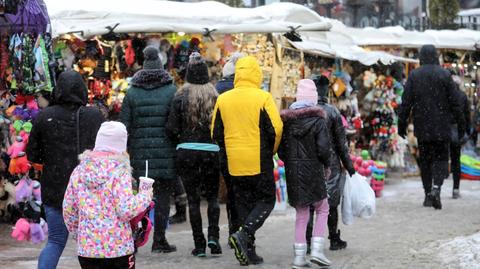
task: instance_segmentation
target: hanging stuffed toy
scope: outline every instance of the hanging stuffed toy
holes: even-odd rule
[[[135,63],[135,52],[132,45],[132,40],[128,40],[127,42],[127,46],[125,50],[125,61],[128,66],[132,68]]]

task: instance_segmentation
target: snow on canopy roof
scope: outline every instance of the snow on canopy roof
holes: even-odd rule
[[[477,9],[471,9],[463,10],[458,13],[458,16],[463,16],[461,17],[467,16],[465,17],[472,16],[480,16],[480,8],[475,8]]]
[[[79,1],[67,0],[45,0],[52,24],[53,36],[69,33],[83,31],[84,36],[102,35],[108,32],[107,27],[112,27],[119,22],[119,26],[114,31],[118,33],[151,32],[170,32],[203,33],[206,28],[210,30],[216,29],[215,33],[262,33],[287,32],[292,27],[301,26],[300,31],[304,30],[314,31],[327,30],[332,26],[310,9],[300,5],[289,3],[277,3],[252,9],[248,8],[233,8],[218,2],[210,2],[188,3],[152,0],[117,0],[113,1],[99,0],[83,0]]]
[[[347,37],[335,32],[306,32],[302,34],[303,42],[290,42],[294,47],[305,52],[319,55],[327,57],[338,58],[354,61],[357,61],[368,66],[380,63],[387,65],[393,64],[395,62],[406,62],[417,63],[417,60],[397,56],[381,51],[370,51],[356,45]]]

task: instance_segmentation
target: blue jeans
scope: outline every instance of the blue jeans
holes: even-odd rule
[[[61,209],[56,208],[48,206],[45,206],[46,221],[48,225],[48,241],[45,247],[42,251],[39,258],[38,265],[38,269],[56,269],[58,262],[67,242],[68,236],[69,234],[63,218],[63,213]]]

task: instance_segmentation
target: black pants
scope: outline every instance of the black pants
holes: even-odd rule
[[[173,192],[176,184],[176,179],[172,180],[162,179],[155,179],[154,188],[155,211],[154,212],[154,241],[160,242],[165,240],[165,231],[168,225],[169,216],[170,212],[170,196]]]
[[[451,169],[452,173],[453,181],[453,188],[458,190],[460,185],[461,167],[460,159],[461,155],[461,145],[456,143],[452,143],[450,146]]]
[[[202,218],[200,208],[201,196],[206,197],[208,204],[208,208],[207,212],[209,225],[208,230],[208,238],[219,239],[219,225],[220,209],[218,201],[219,181],[219,167],[218,154],[214,152],[189,150],[179,150],[177,157],[177,166],[179,174],[183,181],[187,196],[189,211],[190,221],[192,229],[194,241],[197,248],[204,248],[206,243],[202,226]]]
[[[227,199],[226,206],[227,214],[229,225],[229,235],[233,234],[233,233],[237,232],[240,227],[240,224],[238,218],[238,214],[235,203],[235,197],[233,181],[232,177],[229,173],[228,170],[228,166],[224,165],[222,165],[222,173],[225,183],[227,190]]]
[[[175,184],[174,189],[173,195],[175,202],[176,210],[182,210],[182,208],[186,206],[187,202],[186,193],[181,177],[178,177]],[[180,212],[176,212],[176,214],[178,213]]]
[[[239,218],[239,222],[249,235],[254,238],[255,233],[263,224],[273,210],[275,203],[275,185],[273,175],[273,171],[269,173],[263,173],[253,176],[232,176],[235,197],[235,201]]]
[[[115,258],[92,258],[78,257],[80,265],[82,269],[135,269],[135,257],[133,254],[131,255]]]
[[[419,142],[419,162],[421,173],[422,180],[425,194],[429,194],[432,188],[432,184],[441,187],[443,184],[444,179],[448,178],[448,166],[450,142]]]

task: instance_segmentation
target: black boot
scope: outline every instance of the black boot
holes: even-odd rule
[[[431,195],[432,199],[432,206],[437,210],[441,210],[442,208],[441,200],[440,198],[440,194],[441,190],[440,187],[436,186],[435,185],[432,189]]]
[[[425,197],[423,204],[424,207],[432,207],[432,198],[431,194],[426,194]]]
[[[219,242],[218,238],[213,237],[209,236],[208,243],[208,247],[210,248],[212,256],[213,255],[221,255],[222,253],[222,249],[219,243]]]
[[[235,256],[236,258],[242,266],[246,266],[250,263],[247,256],[247,252],[249,243],[249,237],[245,230],[241,227],[240,230],[229,237],[229,240],[235,251]]]
[[[250,241],[247,251],[247,256],[249,263],[249,264],[254,265],[262,264],[264,261],[263,257],[257,255],[256,251],[256,247],[254,241]]]
[[[330,234],[329,238],[330,240],[330,250],[334,251],[336,250],[345,249],[347,246],[347,242],[344,241],[340,239],[340,231],[339,229],[336,233]]]
[[[175,252],[176,250],[176,246],[174,245],[170,245],[167,241],[166,239],[161,239],[163,240],[155,241],[153,242],[152,247],[152,253],[168,253]]]
[[[169,219],[169,224],[180,224],[186,222],[186,206],[187,205],[176,202],[175,206],[176,208],[176,213],[172,216]]]
[[[195,247],[191,252],[193,256],[202,258],[206,257],[206,242],[204,238],[202,238],[204,237],[193,240],[195,241]]]

